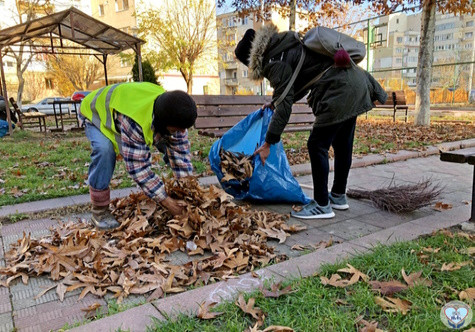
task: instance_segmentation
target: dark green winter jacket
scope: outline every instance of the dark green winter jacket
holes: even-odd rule
[[[385,102],[387,97],[386,93],[375,79],[367,72],[355,65],[350,68],[330,68],[315,85],[308,89],[301,90],[306,84],[334,63],[332,58],[307,50],[304,63],[292,87],[282,102],[276,106],[266,137],[266,141],[271,144],[277,143],[289,120],[293,104],[305,96],[310,91],[308,101],[316,117],[314,127],[320,127],[338,123],[368,111],[374,107],[374,101]],[[268,79],[274,91],[272,101],[276,101],[284,91],[295,69],[300,58],[303,46],[292,31],[278,33],[276,26],[268,25],[258,30],[252,44],[249,67],[252,79],[259,80],[264,78]]]

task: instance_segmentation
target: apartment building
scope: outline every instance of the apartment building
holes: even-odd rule
[[[380,27],[376,30],[372,45],[371,55],[373,59],[371,70],[376,78],[383,79],[388,83],[391,79],[400,81],[401,89],[405,83],[410,87],[416,87],[416,76],[420,39],[421,13],[414,14],[398,13],[381,18],[376,24]],[[473,61],[475,29],[474,22],[475,18],[470,15],[456,16],[452,14],[436,14],[436,28],[434,38],[434,65],[432,77],[432,88],[453,86],[455,81],[455,85],[466,84],[471,79],[473,71],[473,65],[468,64],[456,66],[436,66],[442,64]],[[399,70],[377,72],[388,68],[401,69]],[[386,42],[378,43],[378,39],[386,40]]]
[[[267,79],[260,83],[250,80],[248,68],[237,60],[234,54],[234,50],[237,44],[247,30],[252,28],[256,30],[262,25],[262,21],[258,22],[253,14],[245,17],[239,17],[237,12],[219,14],[217,18],[218,50],[219,80],[220,78],[220,93],[224,95],[245,94],[261,95],[270,93],[270,87]],[[270,14],[269,21],[276,25],[280,31],[288,30],[289,21],[287,17],[282,17],[277,10],[273,10]],[[303,30],[308,24],[303,15],[297,15],[296,20],[296,30]]]
[[[90,0],[92,16],[101,21],[130,34],[136,36],[138,31],[138,24],[136,14],[148,7],[159,8],[162,2],[151,0]],[[208,64],[206,73],[195,73],[193,77],[193,94],[219,94],[219,89],[218,68],[216,60],[211,60],[207,59]],[[132,81],[132,76],[131,72],[133,61],[129,61],[117,56],[112,56],[108,58],[108,74],[109,84],[119,82]],[[175,70],[171,70],[166,72],[157,72],[161,84],[168,90],[187,90],[185,81],[179,71]],[[151,45],[147,42],[142,48],[142,56],[146,51],[147,47],[152,48],[159,46]]]

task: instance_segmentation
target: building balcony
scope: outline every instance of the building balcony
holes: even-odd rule
[[[225,85],[228,86],[238,86],[238,79],[236,78],[227,78],[223,81],[225,81]]]
[[[233,70],[238,68],[238,63],[234,60],[230,61],[226,61],[223,66],[224,69],[229,70]]]

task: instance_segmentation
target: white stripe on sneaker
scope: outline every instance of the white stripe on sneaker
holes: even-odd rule
[[[348,204],[340,205],[335,204],[331,204],[331,206],[333,209],[340,210],[345,210],[349,209],[349,205]]]

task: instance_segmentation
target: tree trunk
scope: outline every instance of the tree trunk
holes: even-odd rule
[[[21,110],[22,102],[22,96],[25,82],[23,76],[23,74],[21,70],[21,62],[18,62],[18,59],[17,62],[17,71],[18,87],[16,100],[19,107]]]
[[[189,78],[187,82],[187,93],[191,95],[192,93],[193,77],[192,73],[190,73],[189,76]]]
[[[192,77],[193,75],[191,70],[187,71],[183,69],[180,69],[180,72],[185,81],[187,88],[187,93],[190,94],[192,93]]]
[[[414,124],[426,126],[430,125],[430,92],[432,69],[434,44],[435,24],[436,0],[427,0],[423,2],[423,7],[421,23],[420,45],[418,57],[416,98],[415,107],[416,115]]]
[[[289,30],[295,31],[296,17],[296,0],[290,0],[290,9],[289,26]]]

